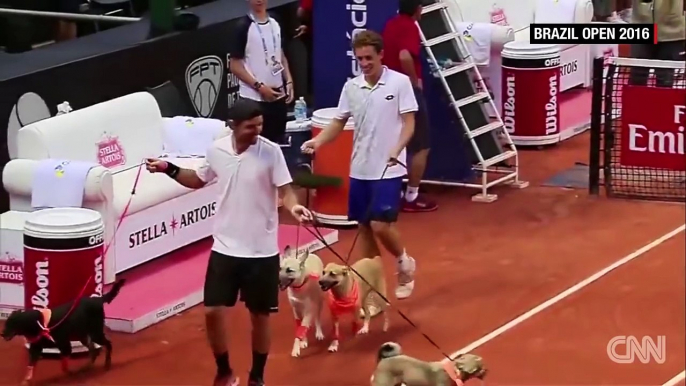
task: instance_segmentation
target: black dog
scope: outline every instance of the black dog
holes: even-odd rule
[[[30,381],[33,376],[33,369],[40,358],[44,348],[56,347],[60,352],[63,372],[69,372],[68,360],[72,352],[71,341],[79,341],[89,349],[90,359],[89,366],[93,364],[97,358],[99,352],[95,348],[94,343],[104,347],[106,351],[105,368],[110,369],[112,346],[104,332],[105,321],[104,304],[112,302],[126,281],[122,279],[116,282],[109,292],[100,297],[84,297],[57,307],[46,312],[42,310],[19,310],[12,312],[6,321],[2,336],[7,342],[16,336],[24,336],[29,343],[29,359],[28,370],[24,382]]]

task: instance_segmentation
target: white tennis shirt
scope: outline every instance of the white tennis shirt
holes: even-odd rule
[[[216,179],[219,191],[213,236],[214,240],[212,250],[225,255],[246,258],[270,257],[279,254],[278,239],[278,228],[279,224],[277,202],[278,188],[291,183],[292,179],[282,152],[278,145],[260,136],[257,142],[241,154],[236,154],[232,133],[214,142],[207,152],[205,163],[197,172],[198,177],[206,183]]]
[[[352,116],[354,123],[354,136],[350,170],[350,177],[362,180],[377,180],[383,175],[384,179],[398,178],[407,174],[405,167],[398,165],[391,166],[384,172],[391,152],[398,143],[403,126],[401,114],[418,111],[418,106],[410,79],[405,75],[384,67],[382,76],[375,86],[371,86],[364,80],[364,75],[360,75],[347,81],[343,88],[338,106],[339,114],[337,118],[344,119]],[[404,149],[398,157],[399,162],[406,164],[406,152]]]

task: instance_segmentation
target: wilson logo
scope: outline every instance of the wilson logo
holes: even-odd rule
[[[31,297],[31,303],[34,309],[47,309],[49,306],[49,261],[38,261],[35,266],[36,272],[36,280],[37,290]]]

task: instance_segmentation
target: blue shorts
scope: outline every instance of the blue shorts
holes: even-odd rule
[[[397,221],[401,201],[402,183],[402,177],[379,180],[361,180],[350,177],[350,183],[348,207],[348,217],[350,221],[356,221],[361,224],[368,224],[372,221],[376,221],[388,223],[392,223]]]

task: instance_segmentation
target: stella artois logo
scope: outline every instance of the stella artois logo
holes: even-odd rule
[[[494,2],[491,12],[490,11],[491,24],[494,24],[504,26],[509,26],[504,10],[496,4]]]
[[[23,284],[24,279],[23,274],[23,263],[15,256],[8,252],[4,252],[0,257],[0,283]]]
[[[126,164],[126,158],[125,153],[117,136],[113,136],[105,133],[101,141],[97,142],[97,157],[99,164],[107,168],[112,168]]]

